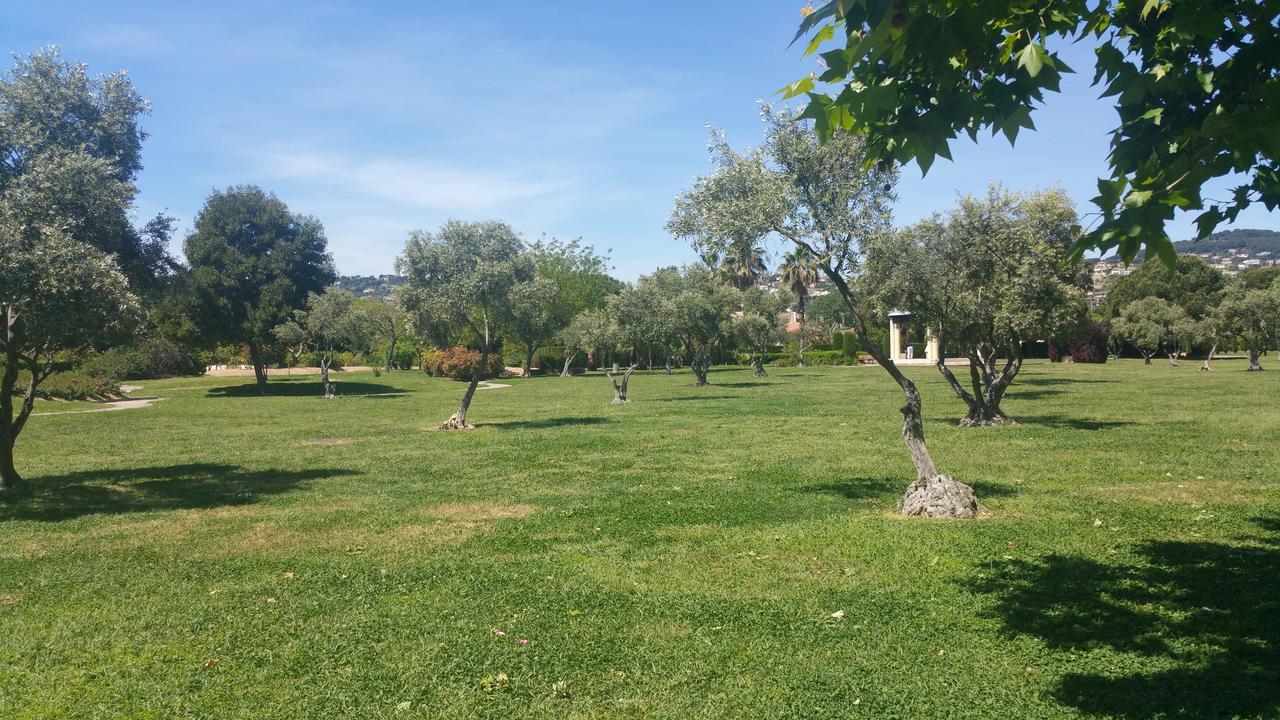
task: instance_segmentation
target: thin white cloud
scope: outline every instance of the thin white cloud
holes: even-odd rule
[[[470,215],[490,213],[509,208],[514,204],[538,203],[560,197],[572,191],[572,183],[556,177],[552,170],[537,171],[489,170],[454,166],[428,160],[414,160],[380,157],[354,159],[316,151],[281,152],[273,151],[256,156],[254,163],[258,175],[295,182],[313,189],[324,188],[357,197],[394,203],[405,208]]]

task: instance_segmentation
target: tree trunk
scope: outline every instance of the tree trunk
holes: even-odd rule
[[[613,404],[624,404],[629,402],[628,395],[628,390],[629,380],[632,374],[639,365],[635,363],[631,363],[628,367],[623,375],[620,384],[615,376],[616,370],[614,372],[604,371],[613,386],[614,394]]]
[[[855,333],[864,351],[873,357],[899,386],[906,402],[900,410],[904,419],[902,430],[904,442],[917,474],[917,480],[910,484],[899,505],[900,511],[909,516],[960,518],[974,518],[985,512],[985,508],[979,503],[971,487],[939,473],[926,445],[919,392],[913,382],[898,369],[892,358],[887,357],[879,346],[870,340],[865,322],[844,279],[828,265],[823,265],[822,270],[840,292],[851,312]]]
[[[384,364],[384,372],[390,372],[394,357],[394,353],[397,341],[396,337],[391,337]]]
[[[10,493],[23,487],[25,483],[17,471],[14,462],[14,445],[33,409],[37,385],[52,371],[52,358],[46,355],[44,368],[39,367],[34,359],[27,358],[29,370],[31,377],[19,408],[15,410],[14,400],[20,366],[24,358],[20,355],[20,348],[24,340],[25,323],[15,306],[5,304],[0,319],[0,346],[3,350],[5,358],[4,370],[0,375],[0,492]]]
[[[806,334],[805,330],[806,320],[806,296],[803,292],[798,298],[797,319],[799,330],[797,365],[799,367],[805,367],[804,362],[804,355],[806,340]],[[763,375],[763,370],[759,373]]]
[[[10,437],[7,429],[0,429],[0,493],[8,493],[16,490],[23,486],[24,481],[18,473],[14,463],[14,438]]]
[[[458,411],[440,426],[440,430],[469,430],[475,427],[467,423],[467,412],[475,392],[486,371],[491,341],[487,312],[484,316],[483,329],[483,345],[479,364],[471,380],[460,404]]]
[[[1249,366],[1248,371],[1251,372],[1261,371],[1265,369],[1259,364],[1259,350],[1252,348],[1248,349]]]
[[[532,361],[536,346],[534,343],[527,343],[525,350],[526,350],[524,360],[522,366],[523,377],[531,377],[531,371]]]
[[[972,392],[966,390],[946,364],[945,335],[939,330],[937,336],[939,351],[935,364],[955,394],[966,404],[968,411],[959,424],[964,427],[1016,424],[1000,408],[1000,403],[1006,390],[1021,366],[1021,351],[1011,347],[1010,356],[1002,373],[994,373],[994,357],[982,354],[975,348],[969,352],[969,370]]]
[[[1200,369],[1202,371],[1212,371],[1211,362],[1213,361],[1216,351],[1217,343],[1214,343],[1211,348],[1203,364]]]
[[[763,363],[762,356],[758,355],[753,358],[753,377],[763,377],[767,375]]]
[[[267,373],[264,362],[261,358],[261,352],[256,343],[250,343],[249,346],[251,362],[254,368],[256,382],[259,393],[262,395],[267,395]]]
[[[1178,352],[1174,352],[1168,354],[1169,362],[1171,367],[1178,367]]]
[[[690,367],[695,375],[696,381],[695,385],[701,387],[709,385],[708,379],[708,375],[710,363],[710,350],[703,348],[691,351]]]
[[[1144,352],[1143,354],[1144,360],[1144,365],[1150,365],[1152,357],[1154,353],[1148,354]]]
[[[5,338],[6,362],[0,384],[0,492],[10,492],[21,486],[23,482],[14,465],[14,447],[16,440],[13,400],[19,367],[16,346],[17,339],[13,323],[7,321],[5,329]],[[10,309],[6,307],[6,316],[12,317]]]
[[[333,385],[330,381],[330,377],[329,372],[331,360],[330,354],[327,352],[321,356],[321,376],[323,391],[323,397],[326,399],[334,399],[336,396]]]
[[[571,366],[573,361],[578,353],[577,349],[570,352],[566,351],[564,366],[562,371],[559,377],[571,377]]]
[[[673,371],[672,364],[672,352],[670,343],[664,343],[664,361],[666,374],[671,375]]]

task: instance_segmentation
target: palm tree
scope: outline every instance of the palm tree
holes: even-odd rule
[[[719,269],[732,286],[740,290],[746,290],[754,286],[760,277],[766,272],[765,253],[763,249],[751,243],[743,242],[733,242],[726,248],[724,253],[719,259]]]
[[[813,257],[805,248],[796,248],[795,250],[784,255],[780,268],[780,282],[790,290],[797,298],[797,307],[796,318],[799,325],[799,342],[798,365],[804,367],[806,304],[810,289],[817,281],[817,266]]]

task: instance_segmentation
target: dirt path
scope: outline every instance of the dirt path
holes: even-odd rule
[[[103,403],[102,407],[90,409],[32,413],[32,416],[48,416],[72,414],[97,413],[118,411],[137,408],[144,408],[164,399],[159,397],[150,397],[146,398],[135,398],[112,402]]]
[[[512,387],[510,384],[496,383],[484,380],[482,380],[477,385],[477,390],[499,389]]]

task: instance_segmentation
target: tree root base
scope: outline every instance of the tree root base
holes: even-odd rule
[[[1010,426],[1019,425],[1016,421],[1006,416],[997,416],[989,418],[983,418],[967,416],[959,421],[960,427],[987,427]]]
[[[439,426],[439,430],[475,430],[475,425],[460,421],[456,414]]]
[[[615,397],[612,402],[612,404],[628,404],[631,400],[624,398],[617,398]]]
[[[979,503],[973,490],[970,486],[954,480],[951,476],[940,475],[930,478],[918,479],[909,486],[899,506],[901,513],[907,516],[914,517],[972,519],[988,514],[984,506]]]

